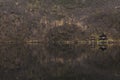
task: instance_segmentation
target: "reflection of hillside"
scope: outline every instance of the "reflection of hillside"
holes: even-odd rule
[[[88,57],[90,58],[87,58],[87,61],[88,63],[100,68],[107,70],[112,70],[112,69],[116,71],[120,71],[118,70],[120,66],[119,64],[120,58],[119,52],[120,54],[119,46],[114,46],[109,49],[105,51],[99,51],[95,52]]]
[[[114,46],[110,49],[108,49],[105,51],[104,52],[100,50],[93,50],[88,47],[90,46],[84,45],[75,46],[67,45],[67,46],[63,48],[54,46],[54,45],[49,46],[39,45],[34,45],[30,44],[32,45],[8,45],[0,46],[0,74],[8,77],[4,77],[4,79],[2,80],[7,80],[8,78],[15,79],[17,76],[18,80],[24,79],[23,78],[23,77],[28,80],[29,79],[43,79],[47,80],[47,78],[51,78],[53,77],[57,79],[57,77],[67,76],[78,77],[80,80],[81,79],[85,76],[87,75],[92,79],[96,72],[97,70],[97,72],[96,76],[100,74],[102,74],[106,75],[106,74],[104,73],[110,72],[112,73],[107,74],[108,75],[113,73],[111,72],[119,72],[119,52],[119,47],[114,47]],[[78,76],[80,76],[81,74],[81,77],[79,77]],[[86,79],[88,80],[87,77]]]

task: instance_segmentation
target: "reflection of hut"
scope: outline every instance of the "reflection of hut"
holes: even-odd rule
[[[107,36],[104,34],[103,34],[99,36],[99,40],[107,40]]]
[[[98,49],[102,49],[100,50],[104,51],[108,48],[107,47],[106,45],[102,45],[98,47],[100,48]]]

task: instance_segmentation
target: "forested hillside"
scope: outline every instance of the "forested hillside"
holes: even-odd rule
[[[41,41],[45,41],[46,38],[52,36],[47,34],[51,33],[55,34],[59,32],[53,31],[55,30],[59,31],[59,30],[56,29],[63,29],[69,31],[70,35],[73,36],[75,35],[79,40],[83,39],[85,40],[90,37],[88,36],[95,35],[99,35],[103,33],[104,33],[110,37],[111,38],[115,39],[119,39],[120,37],[120,0],[0,0],[0,40],[1,42],[6,41],[29,41],[34,40]],[[66,33],[63,35],[67,35],[69,33],[67,32],[61,32],[63,30],[60,30],[60,32],[61,33]],[[72,30],[68,28],[66,28],[70,26],[73,26],[70,28],[74,28]],[[60,27],[64,27],[65,28],[60,28]],[[70,33],[74,33],[73,35]],[[56,33],[52,33],[54,32],[56,32]]]

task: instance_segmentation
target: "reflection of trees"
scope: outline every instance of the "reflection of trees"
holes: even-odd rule
[[[31,46],[23,45],[4,45],[0,47],[0,66],[1,74],[8,76],[8,77],[3,77],[6,79],[9,77],[12,79],[16,77],[19,77],[17,78],[22,79],[24,76],[26,80],[27,79],[29,78],[32,79],[47,78],[49,76],[58,77],[56,76],[61,76],[67,72],[67,71],[71,70],[70,65],[71,67],[73,63],[74,65],[75,60],[74,60],[76,56],[77,57],[79,51],[78,49],[78,53],[75,49],[74,51],[75,48],[69,51],[70,48],[65,50],[65,48],[64,47],[65,52],[63,51],[60,52],[59,49],[57,55],[53,55],[55,54],[54,52],[56,51],[50,51],[53,50],[44,49],[42,45],[29,45]],[[61,59],[63,59],[63,63],[60,62]],[[10,73],[10,76],[6,74],[7,72],[9,75]],[[46,51],[46,50],[49,50],[47,52]],[[71,60],[69,63],[70,58]],[[5,73],[4,71],[6,71],[6,73]],[[73,59],[74,61],[72,61]],[[12,75],[11,73],[12,71]]]
[[[25,46],[21,45],[17,46],[19,45],[3,45],[5,46],[0,46],[0,57],[1,61],[0,59],[0,65],[5,68],[16,69],[14,68],[19,68],[19,67],[24,65],[25,66],[26,65],[29,54],[29,48],[28,50]]]
[[[78,46],[71,44],[64,44],[58,45],[60,44],[56,45],[58,44],[50,44],[52,45],[48,45],[46,49],[47,49],[48,53],[50,53],[50,56],[59,57],[60,57],[66,60],[69,59],[74,59],[79,56],[86,53],[88,49],[84,47],[87,47],[84,45]]]
[[[14,44],[16,45],[12,44],[14,45],[4,45],[0,46],[0,72],[1,70],[0,74],[3,75],[3,80],[14,79],[18,78],[18,80],[24,79],[23,78],[28,80],[28,79],[32,78],[37,79],[35,78],[45,77],[43,76],[45,68],[44,66],[41,66],[41,60],[44,55],[43,51],[41,50],[42,48],[37,46],[37,49],[36,47],[32,47],[25,45],[18,45]],[[7,77],[4,77],[5,76]]]
[[[119,71],[120,64],[119,66],[120,57],[119,53],[120,53],[119,47],[112,47],[112,48],[107,50],[103,52],[104,51],[99,51],[95,52],[88,57],[90,58],[87,58],[87,61],[89,64],[104,70],[112,70]]]
[[[83,74],[84,76],[88,75],[91,78],[93,78],[92,72],[94,75],[94,69],[98,69],[102,70],[105,69],[105,71],[110,71],[112,70],[119,71],[119,47],[113,47],[109,50],[108,48],[106,51],[97,50],[93,51],[86,45],[72,46],[74,45],[67,45],[66,47],[62,48],[59,46],[60,47],[56,47],[56,45],[47,46],[41,45],[34,45],[30,44],[32,45],[1,45],[0,48],[0,74],[8,77],[4,77],[4,79],[2,80],[5,80],[9,78],[12,79],[16,79],[16,77],[20,80],[24,78],[25,79],[42,79],[46,80],[49,78],[56,78],[56,79],[60,77],[62,78],[70,76],[73,76],[70,78],[77,77],[80,79],[83,78]],[[101,72],[100,74],[102,74]],[[87,79],[86,77],[85,79]],[[86,48],[87,47],[89,48]],[[79,76],[81,77],[78,77]]]

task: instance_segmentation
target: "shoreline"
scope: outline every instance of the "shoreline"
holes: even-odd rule
[[[61,43],[62,42],[64,44],[77,44],[75,45],[80,44],[100,44],[98,43],[107,44],[120,44],[120,40],[111,40],[113,41],[109,40],[104,41],[96,40],[93,41],[89,40],[79,40],[75,41],[61,41],[57,43]],[[45,43],[49,43],[47,41],[37,40],[32,40],[28,41],[0,41],[0,44],[33,44],[40,43],[44,44]]]

